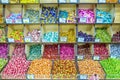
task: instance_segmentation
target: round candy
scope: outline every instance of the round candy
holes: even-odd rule
[[[0,71],[1,71],[8,61],[8,60],[0,58]]]

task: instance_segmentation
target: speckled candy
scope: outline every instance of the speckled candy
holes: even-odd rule
[[[0,26],[0,42],[6,42],[6,39],[5,28]]]
[[[8,45],[6,44],[0,44],[0,58],[7,58],[8,56]]]
[[[0,72],[6,64],[8,60],[6,59],[4,59],[0,58]]]
[[[60,59],[65,60],[73,60],[75,58],[74,49],[74,45],[72,44],[61,44],[60,47]]]

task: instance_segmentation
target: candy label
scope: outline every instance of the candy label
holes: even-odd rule
[[[2,3],[9,3],[9,1],[7,0],[1,0]]]
[[[34,75],[32,74],[27,74],[27,78],[30,79],[34,79]]]
[[[25,23],[29,23],[29,18],[24,18],[23,21]]]
[[[66,0],[59,0],[60,3],[66,3]]]
[[[98,56],[94,56],[93,59],[96,60],[100,60],[100,57]]]
[[[100,42],[100,39],[95,39],[95,42]]]
[[[106,3],[106,0],[99,0],[99,3]]]
[[[80,37],[78,38],[78,42],[84,42],[84,38]]]
[[[60,41],[65,42],[67,41],[67,37],[62,37],[61,36]]]
[[[87,22],[87,18],[85,17],[80,17],[80,23],[86,23]]]
[[[14,42],[14,39],[12,38],[8,38],[9,43],[10,42]]]
[[[70,0],[71,3],[77,3],[77,0]]]
[[[58,20],[62,23],[66,23],[66,18],[61,18]]]
[[[12,19],[6,19],[6,23],[12,23]]]
[[[97,19],[97,23],[103,23],[103,19]]]
[[[88,77],[88,76],[84,74],[85,75],[80,75],[80,79],[87,79]]]
[[[21,19],[17,19],[16,18],[15,23],[22,23],[22,20]]]
[[[83,55],[79,55],[77,56],[78,60],[80,60],[84,59],[84,56]]]
[[[25,37],[25,42],[31,42],[31,37]]]

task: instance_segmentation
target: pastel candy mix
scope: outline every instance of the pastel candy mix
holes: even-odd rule
[[[1,58],[0,59],[0,72],[6,64],[7,64],[8,60]]]
[[[6,42],[6,39],[5,28],[0,26],[0,42]]]
[[[6,44],[0,44],[0,58],[7,58],[8,56],[8,45]]]
[[[78,12],[79,22],[82,23],[94,23],[95,21],[95,14],[93,9],[79,9]]]
[[[109,59],[104,60],[100,61],[101,64],[106,73],[106,79],[120,79],[120,60],[118,59],[109,58]]]
[[[120,31],[118,33],[117,31],[114,35],[113,33],[112,40],[114,42],[120,42]]]
[[[71,60],[75,58],[74,49],[74,45],[72,44],[61,44],[60,47],[60,59],[65,60]]]
[[[27,74],[33,74],[35,79],[51,79],[51,75],[50,77],[52,66],[52,61],[47,59],[38,59],[40,60],[36,60],[32,61],[30,66],[29,67]]]

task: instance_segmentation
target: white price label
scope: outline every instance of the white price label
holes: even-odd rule
[[[60,3],[66,3],[66,0],[59,0]]]
[[[15,19],[15,23],[22,23],[22,19]]]
[[[27,79],[34,79],[35,76],[32,74],[27,74]]]
[[[81,76],[80,74],[80,79],[88,79],[88,76],[84,74],[82,74]]]
[[[77,59],[78,57],[78,60],[83,60],[84,58],[84,56],[82,55],[78,55]]]
[[[116,57],[111,55],[111,58],[116,58]]]
[[[103,19],[97,19],[97,23],[103,23]]]
[[[25,37],[25,42],[31,42],[31,37]]]
[[[1,3],[9,3],[9,0],[1,0]]]
[[[86,23],[87,19],[86,17],[80,17],[80,23]]]
[[[61,23],[66,23],[66,18],[60,18],[59,21]]]
[[[67,42],[67,37],[61,37],[60,40],[62,42]]]
[[[99,3],[106,3],[106,0],[99,0]]]
[[[8,38],[9,43],[10,42],[14,42],[14,39],[12,38]]]
[[[6,23],[12,23],[12,19],[6,19]]]
[[[100,39],[95,39],[95,42],[100,42]]]
[[[77,0],[70,0],[71,3],[77,3]]]
[[[96,60],[100,60],[100,57],[98,56],[94,56],[93,59]]]
[[[24,18],[23,21],[25,23],[29,23],[29,21],[30,23],[29,18]]]
[[[84,42],[84,38],[80,37],[78,38],[78,42]]]

